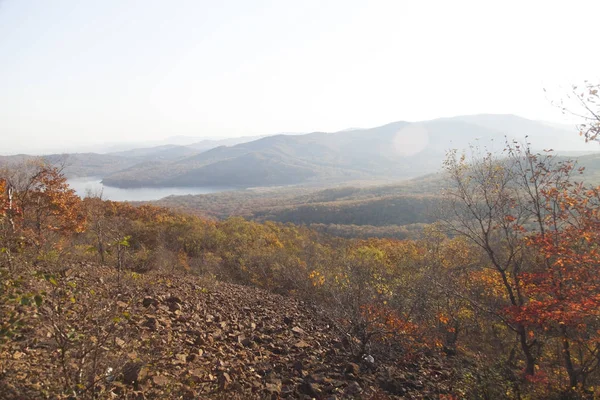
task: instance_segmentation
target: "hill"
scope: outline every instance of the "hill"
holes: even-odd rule
[[[134,170],[143,170],[150,165],[171,162],[196,155],[204,151],[227,144],[232,145],[260,138],[256,136],[254,137],[231,138],[220,140],[205,140],[197,141],[187,145],[173,144],[168,144],[146,147],[137,147],[105,153],[100,153],[103,149],[99,147],[96,152],[52,154],[42,155],[30,155],[24,154],[5,156],[0,156],[0,165],[12,165],[29,162],[40,159],[53,165],[64,167],[63,172],[70,178],[94,176],[95,177],[104,177],[120,171],[127,170],[135,166]],[[177,137],[170,138],[175,142],[183,140]]]
[[[581,149],[575,133],[549,126],[545,123],[529,120],[511,115],[480,115],[454,117],[414,123],[400,121],[369,129],[354,129],[331,133],[317,132],[301,135],[276,135],[233,146],[223,146],[171,162],[141,165],[111,174],[104,179],[104,183],[111,186],[126,187],[153,186],[157,187],[214,185],[245,187],[294,184],[330,183],[356,180],[396,179],[409,178],[438,171],[447,149],[466,149],[474,143],[495,150],[502,150],[505,138],[523,140],[527,134],[534,147],[551,147],[567,150]]]
[[[65,163],[65,173],[70,177],[94,176],[103,178],[103,184],[124,188],[139,187],[197,187],[202,186],[243,188],[285,185],[334,185],[356,181],[396,181],[438,171],[448,149],[467,149],[474,144],[497,151],[503,150],[505,138],[523,140],[527,134],[534,149],[553,148],[564,154],[590,153],[598,149],[585,144],[574,132],[563,127],[526,119],[512,115],[483,114],[414,122],[398,121],[374,128],[345,130],[333,133],[317,132],[306,134],[282,134],[270,136],[206,140],[185,144],[164,144],[159,146],[139,148],[105,154],[85,153],[47,155],[43,157],[52,163]],[[31,155],[0,157],[0,164],[33,159]]]
[[[233,216],[241,216],[258,221],[273,221],[306,225],[322,232],[344,237],[388,237],[402,239],[419,236],[424,226],[433,222],[437,219],[444,202],[442,191],[448,186],[443,173],[435,173],[391,184],[375,184],[371,182],[351,182],[347,185],[342,184],[326,188],[319,186],[300,186],[265,188],[257,188],[200,195],[170,196],[151,203],[207,217],[223,219]],[[600,154],[589,154],[584,156],[574,157],[558,156],[558,162],[573,158],[579,167],[585,167],[584,173],[576,178],[590,184],[600,184]]]
[[[568,195],[551,203],[555,190],[549,190],[537,201],[549,210],[567,210],[556,237],[575,260],[565,263],[560,252],[555,266],[546,262],[549,249],[541,232],[527,229],[538,215],[516,184],[531,182],[490,165],[510,182],[503,186],[486,178],[481,184],[467,174],[466,190],[509,188],[478,209],[466,196],[463,215],[466,226],[483,226],[483,231],[460,231],[454,220],[443,219],[441,225],[415,240],[339,239],[299,225],[249,221],[239,218],[213,221],[148,205],[143,206],[75,196],[58,169],[41,165],[35,170],[1,170],[0,181],[0,361],[0,392],[3,398],[107,399],[112,398],[289,398],[442,399],[457,398],[589,398],[600,386],[599,370],[584,371],[586,386],[572,383],[561,346],[567,339],[585,360],[597,360],[597,352],[590,344],[598,342],[597,300],[600,284],[593,279],[597,261],[599,188],[563,185]],[[359,202],[397,190],[392,187],[340,188],[301,194],[306,203]],[[488,260],[509,254],[503,262],[523,264],[523,304],[509,297],[514,287],[503,268],[495,269]],[[499,212],[485,225],[481,223],[486,204],[493,207],[508,197],[510,206],[530,210],[524,221],[498,230],[499,225],[517,220],[510,214]],[[562,312],[556,314],[553,288],[557,278],[572,284]],[[523,330],[521,317],[512,315],[518,307],[537,322]],[[484,226],[510,236],[506,240],[480,241],[490,233]],[[534,168],[569,173],[560,163],[541,163]],[[528,354],[538,338],[548,344],[530,358]],[[567,325],[573,336],[557,336],[555,327]],[[513,243],[525,257],[517,261],[509,251]],[[550,307],[536,311],[542,301],[549,301]],[[553,189],[555,173],[546,181]],[[427,178],[433,188],[438,176]],[[548,274],[548,267],[558,269],[560,273]],[[579,246],[582,237],[592,246]],[[545,219],[548,228],[557,220]]]
[[[38,160],[42,160],[50,164],[61,167],[66,176],[71,177],[105,176],[130,167],[140,162],[139,158],[134,158],[116,155],[91,153],[73,153],[71,154],[53,154],[42,156],[25,155],[25,154],[9,156],[0,156],[0,166],[12,166],[21,164]]]
[[[591,149],[589,144],[577,135],[578,130],[575,124],[571,125],[550,124],[518,117],[513,115],[493,114],[482,114],[478,115],[461,116],[450,119],[460,120],[475,125],[496,130],[510,137],[522,139],[527,135],[528,141],[532,143],[533,148],[538,150],[551,149],[562,152],[584,151],[588,152],[593,151],[597,151],[597,149]]]
[[[207,139],[190,142],[191,138],[187,138],[187,142],[182,140],[177,137],[170,138],[174,142],[169,142],[166,138],[167,144],[152,146],[136,147],[131,149],[106,153],[109,155],[144,158],[145,159],[149,157],[161,159],[175,159],[192,156],[205,151],[222,146],[233,146],[242,143],[248,142],[262,138],[262,136],[249,136],[245,137],[241,137],[221,139]]]
[[[144,148],[138,148],[130,150],[110,153],[108,155],[123,157],[145,159],[149,158],[156,159],[177,159],[197,154],[199,152],[189,146],[175,145],[165,145],[161,146]]]
[[[355,182],[355,186],[340,186],[327,188],[303,186],[247,189],[200,195],[171,196],[150,203],[211,218],[223,219],[234,216],[241,216],[258,221],[273,221],[306,225],[316,230],[343,237],[388,237],[401,239],[418,236],[424,225],[431,223],[438,217],[437,212],[443,201],[440,192],[444,186],[443,175],[438,173],[392,184],[378,185]]]
[[[101,377],[95,390],[123,398],[143,393],[146,398],[213,398],[217,399],[322,398],[333,396],[344,398],[397,398],[402,395],[414,398],[426,398],[450,391],[452,370],[439,358],[422,356],[409,362],[393,362],[379,358],[377,368],[372,368],[367,361],[356,361],[348,357],[349,345],[335,328],[335,323],[317,307],[298,300],[250,287],[204,280],[190,275],[149,273],[144,275],[126,274],[119,282],[112,268],[83,263],[63,272],[65,278],[56,278],[59,287],[78,288],[63,323],[76,324],[78,333],[87,339],[95,337],[101,350],[88,343],[90,356],[97,357],[96,373]],[[47,337],[43,317],[27,319],[29,330],[6,351],[0,383],[3,399],[39,398],[41,391],[56,394],[61,392],[63,373],[57,365],[61,347]],[[92,366],[77,358],[78,343],[74,342],[69,349],[71,357],[69,369],[83,365],[86,373]],[[53,285],[43,280],[28,289],[52,291]],[[47,306],[58,305],[61,301],[55,297],[47,300]],[[83,391],[78,397],[93,398]],[[110,300],[116,294],[117,302]]]

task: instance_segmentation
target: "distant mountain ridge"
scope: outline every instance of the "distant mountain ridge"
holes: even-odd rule
[[[205,140],[187,145],[170,144],[103,154],[70,154],[66,172],[72,176],[101,176],[105,185],[121,187],[177,187],[210,186],[245,187],[362,180],[410,178],[439,170],[446,151],[452,148],[465,149],[474,144],[497,150],[502,150],[506,138],[524,141],[526,135],[533,148],[592,152],[597,150],[579,138],[574,127],[572,131],[556,126],[511,115],[483,114],[415,122],[399,121],[372,128],[354,128],[332,133],[318,132],[297,135],[285,134],[252,138],[238,138],[219,140]],[[10,162],[11,157],[0,157],[0,161]],[[58,155],[51,155],[48,160],[60,159]]]
[[[438,170],[447,150],[453,148],[464,149],[475,143],[491,148],[502,149],[506,138],[524,141],[527,134],[534,148],[560,147],[571,150],[586,147],[578,145],[576,131],[570,132],[542,123],[511,115],[488,114],[447,118],[414,123],[403,121],[394,122],[374,128],[345,130],[333,133],[317,132],[300,135],[275,135],[232,146],[223,146],[168,163],[158,162],[153,165],[140,165],[105,177],[104,184],[122,187],[147,186],[188,186],[221,185],[245,187],[367,179],[396,179],[413,177]]]

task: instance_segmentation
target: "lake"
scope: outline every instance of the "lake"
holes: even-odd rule
[[[84,197],[91,191],[94,194],[102,192],[103,199],[118,201],[146,201],[157,200],[172,195],[188,195],[205,194],[232,190],[229,188],[207,187],[176,187],[154,188],[119,188],[102,185],[100,177],[81,177],[79,178],[73,178],[68,180],[68,184],[74,189],[79,196]]]

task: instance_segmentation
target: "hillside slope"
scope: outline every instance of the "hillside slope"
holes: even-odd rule
[[[459,121],[433,121],[416,124],[400,121],[375,128],[329,133],[316,132],[304,135],[277,135],[230,147],[220,147],[170,163],[162,163],[149,168],[136,167],[115,173],[105,178],[103,182],[108,185],[121,187],[144,186],[185,186],[214,185],[247,187],[316,182],[326,183],[360,179],[405,178],[435,171],[439,168],[445,153],[450,147],[463,148],[478,138],[502,140],[503,136],[497,131]]]
[[[65,173],[70,177],[94,176],[103,178],[104,185],[120,187],[249,187],[300,184],[330,185],[359,180],[366,181],[406,179],[438,171],[448,149],[466,150],[473,145],[500,152],[504,147],[505,138],[524,141],[526,134],[534,149],[552,148],[560,152],[595,152],[597,148],[586,143],[576,134],[576,130],[510,115],[481,114],[414,122],[399,121],[373,128],[345,130],[333,133],[317,132],[306,134],[291,134],[203,141],[185,146],[172,144],[105,154],[87,153],[43,156],[53,164],[66,159]],[[0,164],[32,159],[30,155],[0,157]]]
[[[5,166],[12,166],[42,160],[52,165],[64,167],[63,173],[70,178],[93,176],[105,176],[132,167],[140,162],[139,158],[107,154],[87,153],[73,153],[71,154],[53,154],[42,156],[35,156],[23,154],[8,156],[0,156],[0,167]]]
[[[448,149],[464,150],[474,145],[497,151],[502,151],[506,139],[523,141],[527,135],[534,149],[552,148],[566,151],[593,150],[578,138],[575,132],[512,115],[484,115],[462,116],[419,122],[398,121],[374,128],[346,130],[333,133],[316,132],[302,135],[275,135],[229,147],[223,146],[171,162],[157,164],[150,168],[138,166],[109,175],[103,180],[106,185],[122,187],[143,186],[188,186],[215,185],[245,187],[308,183],[329,183],[356,180],[392,179],[407,178],[438,171]]]
[[[451,391],[451,369],[435,358],[422,355],[409,361],[377,359],[374,363],[356,361],[349,355],[347,339],[336,330],[333,322],[317,308],[306,303],[253,288],[203,280],[190,275],[126,274],[119,279],[113,268],[88,265],[77,266],[51,281],[29,282],[31,290],[47,290],[50,295],[45,299],[40,312],[53,314],[53,321],[68,333],[71,325],[85,341],[72,341],[66,351],[71,363],[62,367],[72,372],[81,367],[84,375],[94,368],[99,380],[95,389],[104,397],[130,398],[135,395],[147,398],[226,398],[230,399],[315,398],[432,398]],[[4,399],[59,397],[63,376],[60,366],[61,347],[46,335],[52,328],[41,323],[45,319],[32,316],[26,323],[28,328],[6,354],[2,354],[0,390]],[[93,364],[79,357],[86,351],[94,359]],[[56,288],[70,294],[62,299]],[[91,396],[84,391],[80,397]],[[59,303],[63,311],[56,311]]]

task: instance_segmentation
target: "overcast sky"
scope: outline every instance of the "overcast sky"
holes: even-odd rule
[[[482,113],[513,113],[530,118],[561,122],[561,114],[551,106],[542,88],[547,87],[555,97],[570,83],[597,79],[600,68],[597,20],[600,10],[599,1],[480,1],[274,0],[148,1],[0,0],[0,131],[3,153],[83,143],[159,139],[174,135],[225,137],[287,132],[334,131],[350,127],[371,127],[398,120],[422,120],[454,115]]]

